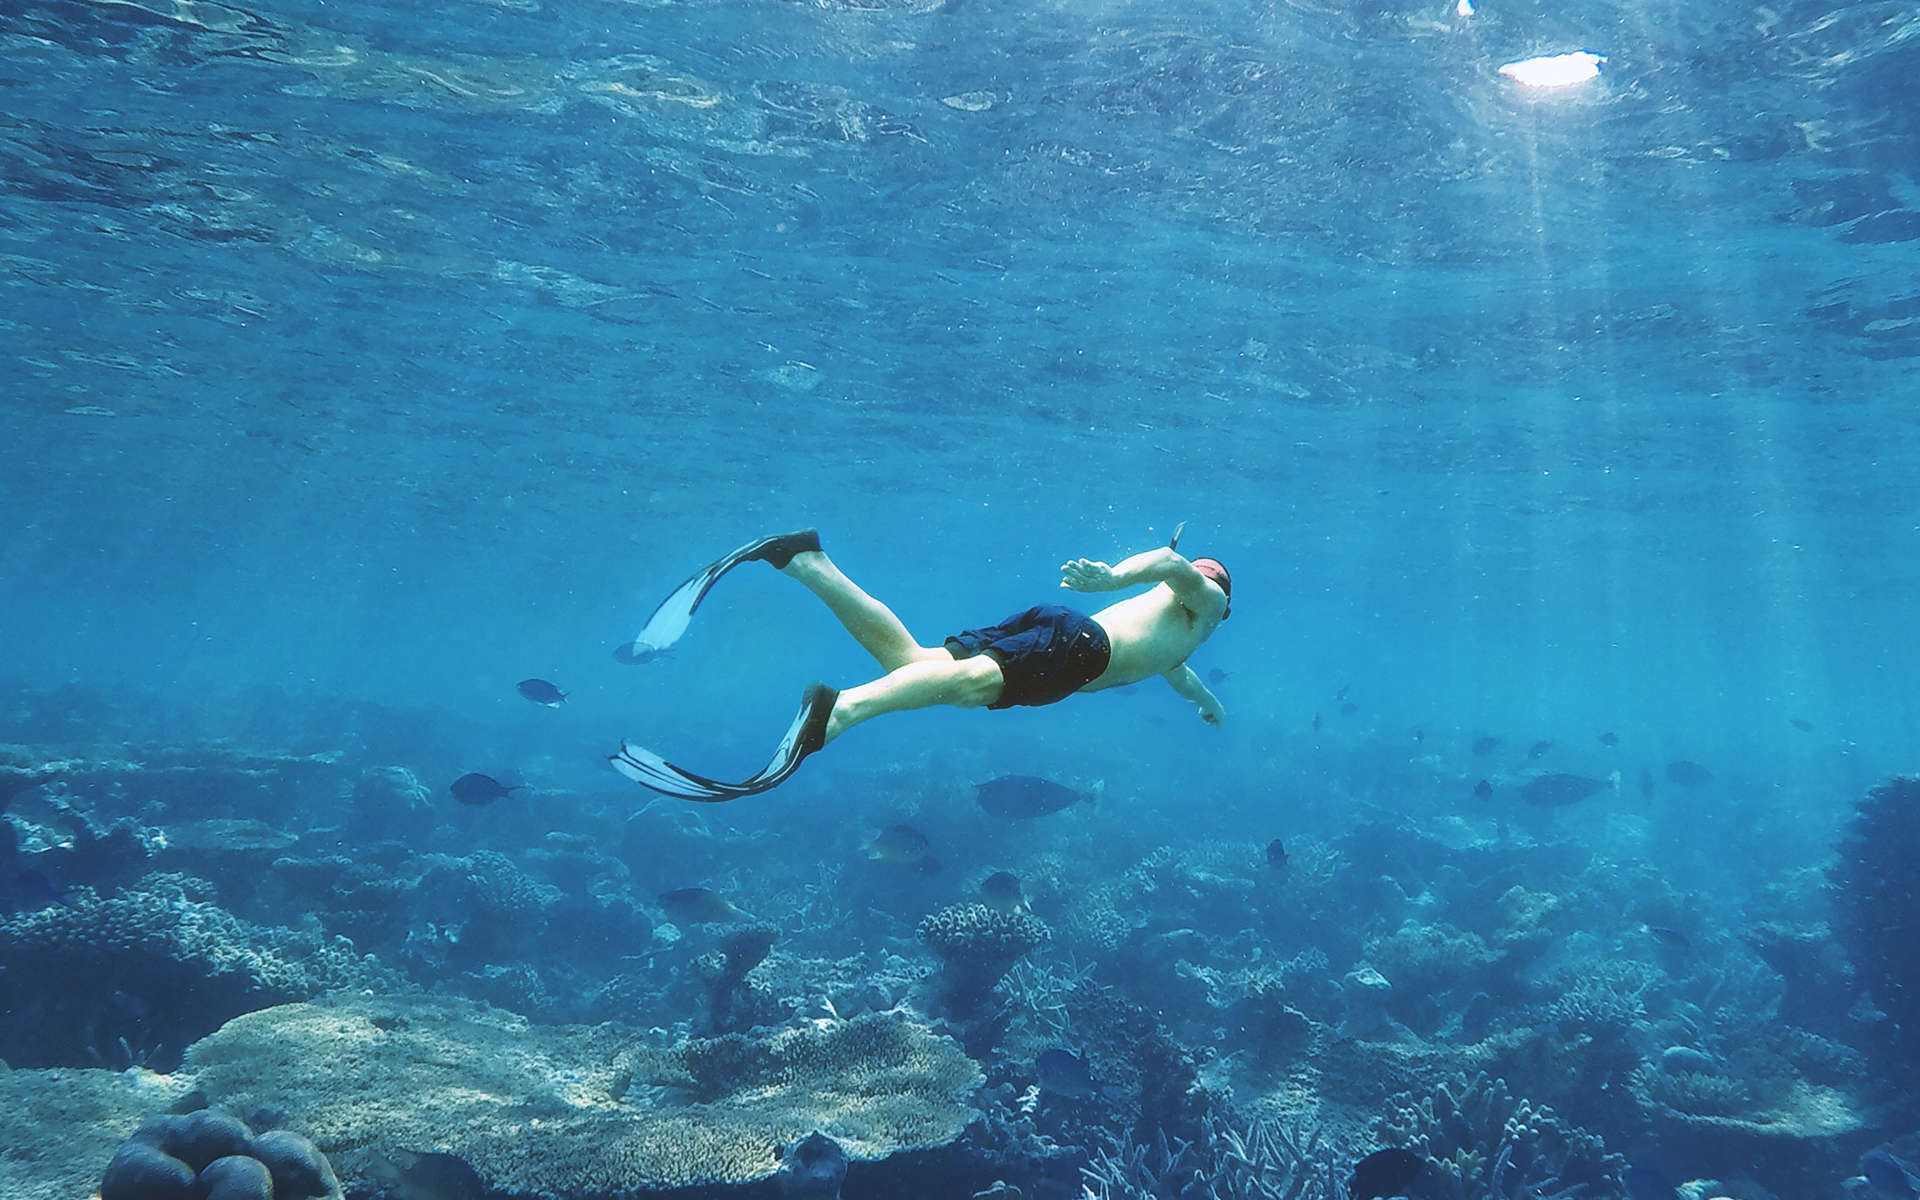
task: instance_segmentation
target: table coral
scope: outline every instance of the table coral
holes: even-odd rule
[[[275,1008],[237,1018],[190,1049],[186,1065],[211,1100],[241,1112],[268,1106],[314,1138],[351,1185],[367,1180],[380,1157],[398,1149],[447,1151],[461,1156],[500,1197],[572,1197],[761,1180],[781,1167],[775,1150],[818,1130],[835,1139],[855,1161],[950,1143],[977,1115],[968,1101],[983,1077],[955,1043],[893,1013],[760,1035],[694,1040],[666,1050],[644,1047],[635,1032],[616,1026],[541,1026],[470,1002],[441,997],[342,998]]]

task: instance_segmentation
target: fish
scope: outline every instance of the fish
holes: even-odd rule
[[[1696,762],[1682,759],[1669,762],[1663,772],[1669,780],[1689,789],[1701,787],[1714,780],[1713,773],[1706,767]]]
[[[1005,916],[1030,911],[1020,880],[1011,873],[1003,870],[994,872],[981,882],[978,889],[981,899],[991,908]]]
[[[1348,1200],[1380,1200],[1393,1197],[1405,1197],[1409,1200],[1436,1200],[1441,1193],[1437,1180],[1438,1170],[1426,1157],[1401,1147],[1388,1147],[1370,1153],[1356,1164],[1347,1185]]]
[[[1416,744],[1421,744],[1424,740],[1424,732],[1423,728],[1417,727],[1412,730],[1412,741]]]
[[[1092,795],[1043,778],[1023,775],[1008,775],[977,785],[977,803],[990,815],[1013,819],[1031,819],[1051,814],[1085,801],[1091,801]]]
[[[1693,947],[1690,937],[1680,931],[1669,927],[1648,925],[1645,930],[1658,944],[1667,949],[1689,953]]]
[[[672,890],[658,895],[657,901],[670,920],[677,924],[714,924],[731,922],[747,918],[747,914],[719,893],[706,887],[695,886]]]
[[[1335,698],[1336,702],[1343,702],[1347,700],[1351,684],[1342,686],[1336,691]]]
[[[536,704],[557,708],[566,700],[566,695],[555,684],[543,679],[531,678],[520,681],[515,688],[521,696]]]
[[[460,803],[475,806],[485,805],[508,796],[514,791],[526,789],[528,785],[505,785],[485,774],[469,773],[456,780],[449,786],[449,790]]]
[[[1623,1182],[1630,1200],[1679,1200],[1680,1194],[1679,1188],[1673,1179],[1664,1172],[1654,1167],[1642,1164],[1628,1166],[1623,1175]]]
[[[1913,1200],[1920,1195],[1920,1172],[1911,1164],[1893,1153],[1885,1145],[1867,1151],[1859,1161],[1860,1173],[1866,1178],[1873,1200]]]
[[[1484,757],[1489,754],[1500,745],[1501,738],[1484,735],[1475,739],[1471,745],[1471,752],[1476,756]]]
[[[483,1200],[489,1190],[474,1168],[458,1155],[445,1152],[418,1152],[401,1149],[374,1160],[371,1171],[393,1200]]]
[[[937,868],[928,839],[918,829],[906,824],[893,824],[887,826],[867,843],[866,849],[871,860],[901,866],[916,868],[930,873]]]
[[[1809,733],[1814,732],[1817,727],[1814,723],[1803,718],[1796,717],[1789,720],[1792,727],[1804,733]]]
[[[1655,782],[1651,771],[1643,768],[1639,773],[1638,785],[1643,798],[1651,799],[1655,790]]]
[[[1222,668],[1216,666],[1209,669],[1205,676],[1205,681],[1211,686],[1219,686],[1231,678],[1230,673]]]
[[[1281,838],[1276,838],[1268,843],[1265,852],[1265,858],[1269,867],[1276,869],[1284,869],[1288,864],[1288,856]]]
[[[27,868],[17,872],[12,879],[12,894],[17,910],[23,912],[37,912],[52,907],[72,907],[66,889],[55,883],[43,873],[35,869]]]
[[[1312,716],[1311,727],[1314,731],[1319,731],[1322,727],[1323,723],[1322,718],[1320,713],[1317,712]]]
[[[1054,1047],[1042,1051],[1037,1057],[1035,1065],[1040,1089],[1066,1098],[1087,1098],[1096,1094],[1097,1087],[1084,1060],[1070,1050]]]
[[[1482,778],[1474,785],[1473,793],[1476,798],[1484,802],[1492,798],[1493,788],[1489,780]]]
[[[1597,739],[1601,745],[1611,748],[1617,746],[1620,740],[1617,734],[1611,731],[1606,731],[1599,734]]]
[[[1531,761],[1536,761],[1544,756],[1553,748],[1554,744],[1551,740],[1539,740],[1532,744],[1527,751],[1527,758]]]
[[[1556,772],[1537,776],[1527,782],[1521,789],[1521,797],[1524,802],[1535,807],[1563,807],[1578,803],[1604,790],[1617,781],[1617,776],[1611,781],[1567,773]]]

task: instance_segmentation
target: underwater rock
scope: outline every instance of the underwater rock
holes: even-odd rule
[[[118,1147],[106,1168],[99,1187],[100,1200],[194,1200],[196,1172],[188,1164],[157,1147],[140,1141],[128,1141]]]
[[[449,997],[352,997],[272,1008],[236,1018],[188,1050],[186,1068],[212,1101],[241,1112],[270,1107],[313,1137],[351,1188],[371,1185],[377,1160],[428,1145],[466,1160],[491,1189],[511,1195],[603,1194],[765,1180],[781,1169],[776,1147],[794,1144],[819,1127],[831,1128],[850,1159],[865,1160],[951,1143],[978,1114],[968,1101],[983,1077],[955,1043],[893,1013],[760,1035],[697,1039],[666,1050],[647,1049],[637,1032],[616,1026],[535,1026],[518,1017]]]
[[[1363,965],[1343,976],[1342,989],[1346,1002],[1342,1032],[1351,1037],[1369,1038],[1390,1033],[1397,1025],[1390,1011],[1392,983],[1372,966]]]

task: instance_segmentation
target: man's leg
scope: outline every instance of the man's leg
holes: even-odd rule
[[[848,579],[822,551],[806,551],[795,554],[781,572],[803,583],[824,602],[852,636],[888,673],[912,663],[952,664],[952,657],[944,648],[921,647],[890,608],[869,595]],[[952,702],[944,700],[929,700],[905,708]]]
[[[825,739],[828,743],[851,726],[883,714],[941,705],[978,708],[998,700],[1005,682],[999,663],[985,654],[954,661],[944,649],[935,658],[906,663],[878,679],[839,692],[826,726]]]

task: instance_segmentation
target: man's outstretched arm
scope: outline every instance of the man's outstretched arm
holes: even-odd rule
[[[1117,590],[1142,584],[1167,583],[1189,610],[1204,614],[1210,606],[1224,610],[1224,595],[1182,555],[1170,548],[1162,547],[1131,556],[1114,565],[1082,558],[1063,564],[1061,586],[1083,592]]]
[[[1224,710],[1220,703],[1191,668],[1183,665],[1166,673],[1162,676],[1179,695],[1196,706],[1202,720],[1209,724],[1217,726],[1223,722]]]

